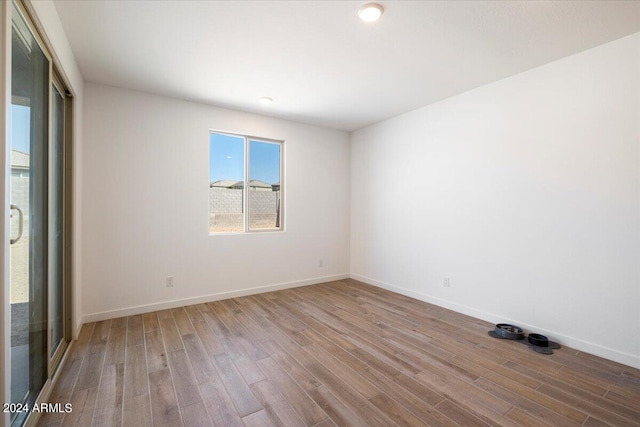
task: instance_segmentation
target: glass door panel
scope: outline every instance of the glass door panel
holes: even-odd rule
[[[47,378],[47,303],[48,201],[49,81],[50,67],[49,60],[36,41],[15,3],[12,12],[12,73],[11,139],[10,143],[11,155],[11,195],[10,291],[11,295],[11,400],[15,403],[33,403]],[[12,420],[14,424],[22,424],[22,418],[14,414]]]
[[[50,295],[49,312],[50,340],[51,344],[49,357],[53,358],[63,341],[64,335],[64,327],[63,316],[64,310],[63,265],[63,229],[64,219],[63,214],[64,198],[63,189],[64,167],[64,96],[54,83],[52,89],[52,137],[50,155],[51,161],[49,214],[50,222],[50,255],[49,264],[50,274],[49,289]]]

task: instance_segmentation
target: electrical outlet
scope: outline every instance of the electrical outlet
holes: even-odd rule
[[[321,258],[318,262],[318,267],[322,268],[324,265],[324,260],[322,259]]]
[[[166,279],[166,287],[173,287],[174,285],[174,277],[170,276],[167,276]]]
[[[444,279],[443,277],[443,287],[448,287],[446,288],[450,287],[450,279],[449,277],[445,277]]]

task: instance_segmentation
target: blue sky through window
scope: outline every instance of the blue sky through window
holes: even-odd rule
[[[250,180],[258,180],[273,184],[280,181],[280,144],[268,143],[256,141],[250,141]]]
[[[230,135],[210,133],[210,181],[229,180],[240,181],[244,179],[244,138]],[[280,181],[280,144],[255,141],[250,141],[251,162],[250,167],[250,179],[263,181],[272,184]]]
[[[210,181],[227,180],[235,180],[237,181],[244,180],[244,138],[235,136],[212,133],[210,135]]]
[[[11,149],[20,151],[26,153],[30,153],[30,107],[20,105],[12,104],[11,109]]]

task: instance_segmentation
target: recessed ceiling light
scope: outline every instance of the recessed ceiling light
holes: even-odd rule
[[[259,103],[265,106],[270,105],[273,101],[273,99],[269,97],[262,97],[258,99]]]
[[[380,18],[383,13],[384,9],[381,5],[374,3],[368,3],[361,8],[358,12],[360,19],[366,22],[375,22]]]

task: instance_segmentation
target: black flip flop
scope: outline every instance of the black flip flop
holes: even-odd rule
[[[528,335],[527,341],[531,349],[536,352],[543,354],[553,354],[553,349],[560,349],[561,345],[555,342],[549,340],[546,336],[539,334],[532,333]]]

